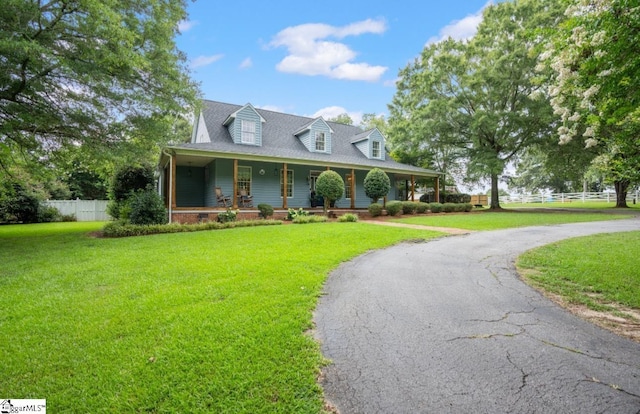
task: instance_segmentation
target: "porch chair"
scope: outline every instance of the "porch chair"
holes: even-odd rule
[[[232,205],[231,200],[232,199],[228,196],[223,195],[222,191],[220,187],[216,187],[215,189],[216,193],[216,197],[217,203],[218,206],[229,207]]]
[[[252,200],[252,196],[248,195],[246,190],[242,189],[238,197],[239,199],[239,205],[243,207],[252,207],[253,205]]]

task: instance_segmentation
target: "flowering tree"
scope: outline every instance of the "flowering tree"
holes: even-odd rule
[[[560,116],[562,121],[558,129],[560,144],[565,144],[576,138],[583,140],[586,148],[598,148],[600,154],[593,165],[605,173],[616,188],[617,207],[627,207],[626,196],[629,186],[640,181],[640,78],[640,9],[635,2],[628,0],[574,0],[574,4],[565,11],[569,19],[561,25],[547,51],[540,56],[541,63],[538,67],[539,71],[551,70],[551,86],[549,90],[555,114]]]

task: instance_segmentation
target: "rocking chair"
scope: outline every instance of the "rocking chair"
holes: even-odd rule
[[[223,195],[222,191],[220,187],[216,187],[215,189],[216,193],[216,197],[217,203],[218,206],[229,207],[231,206],[231,198],[228,196]]]
[[[240,193],[238,197],[240,206],[245,207],[252,207],[253,205],[252,200],[252,196],[248,195],[247,196],[247,191],[243,189],[244,190],[240,190]]]

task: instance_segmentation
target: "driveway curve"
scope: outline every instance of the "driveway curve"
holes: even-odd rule
[[[600,233],[640,230],[640,217],[620,220],[491,231],[437,239],[423,243],[405,243],[381,250],[370,252],[342,265],[329,276],[315,315],[316,331],[323,355],[332,361],[323,371],[322,385],[327,399],[341,414],[368,413],[640,413],[640,344],[618,336],[570,314],[521,281],[516,274],[514,264],[516,257],[526,250],[563,239]]]

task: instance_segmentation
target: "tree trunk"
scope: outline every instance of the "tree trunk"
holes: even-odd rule
[[[493,210],[497,210],[501,209],[499,202],[498,178],[498,174],[492,172],[491,177],[491,196],[490,209]]]
[[[620,180],[614,182],[614,185],[616,193],[616,208],[628,208],[627,201],[626,203],[627,191],[631,180]]]

